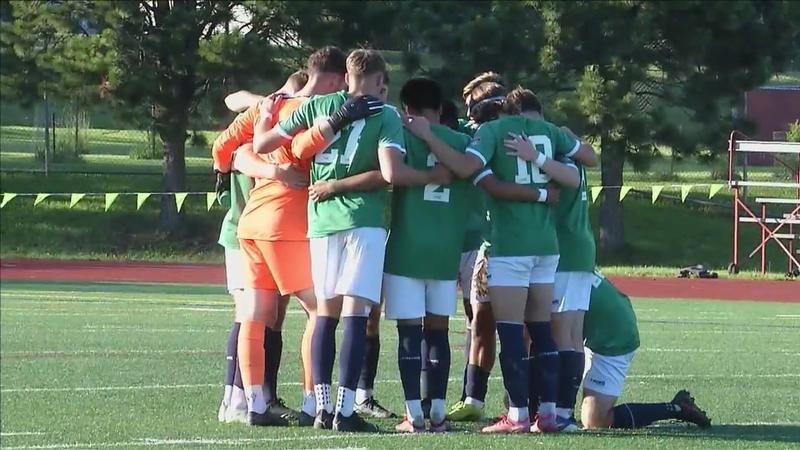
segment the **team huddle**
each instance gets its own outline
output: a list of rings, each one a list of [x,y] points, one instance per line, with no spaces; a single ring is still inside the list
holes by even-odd
[[[309,57],[306,71],[293,74],[279,91],[263,97],[241,91],[226,98],[227,106],[241,113],[214,143],[213,152],[220,201],[229,207],[218,242],[225,247],[228,290],[235,300],[235,318],[228,341],[226,382],[218,420],[265,426],[313,426],[320,429],[366,432],[378,430],[366,419],[395,417],[375,399],[374,386],[380,353],[379,323],[382,316],[396,322],[398,338],[397,366],[405,398],[405,410],[397,432],[448,432],[452,421],[481,421],[497,343],[508,412],[481,430],[487,433],[566,432],[580,430],[574,411],[578,391],[583,384],[582,428],[638,428],[659,420],[674,419],[708,427],[711,422],[687,391],[679,391],[670,402],[615,405],[640,339],[632,303],[595,269],[595,245],[588,215],[586,168],[598,165],[594,149],[569,130],[544,120],[542,105],[534,93],[521,87],[508,91],[499,75],[485,72],[468,83],[462,91],[468,118],[459,120],[455,104],[444,98],[438,82],[427,78],[410,78],[400,90],[400,108],[387,104],[389,72],[379,51],[358,49],[347,56],[335,47],[323,47]],[[293,410],[276,394],[283,342],[281,331],[291,297],[298,299],[307,317],[301,344],[303,399],[298,412]],[[451,369],[449,319],[456,314],[460,287],[467,324],[462,397],[447,409],[446,396]],[[333,364],[338,356],[338,389],[333,389]],[[337,353],[336,331],[341,321],[342,337]]]

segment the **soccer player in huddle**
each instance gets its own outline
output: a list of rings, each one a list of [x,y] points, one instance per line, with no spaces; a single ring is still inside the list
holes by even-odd
[[[367,317],[373,307],[380,299],[386,235],[384,213],[388,193],[384,190],[369,192],[348,193],[334,197],[326,202],[309,202],[309,230],[313,284],[318,302],[318,316],[312,342],[312,352],[317,412],[315,427],[343,431],[374,431],[374,427],[354,413],[356,384],[363,364]],[[355,50],[347,58],[347,90],[311,99],[260,139],[256,138],[256,149],[261,152],[270,152],[275,145],[320,122],[319,139],[333,142],[314,156],[311,173],[312,182],[334,180],[379,168],[386,182],[398,185],[414,185],[450,181],[446,170],[419,171],[403,164],[405,150],[402,123],[398,110],[382,104],[378,98],[384,86],[386,63],[378,52],[370,50]],[[340,317],[343,322],[343,340],[340,351],[340,370],[335,415],[331,390],[332,369],[336,350],[335,333]],[[370,103],[374,98],[381,106],[370,116],[347,125],[343,122],[351,112],[362,109],[361,102],[365,97]]]
[[[702,428],[711,427],[711,421],[686,390],[680,390],[669,403],[628,403],[614,406],[621,392],[632,360],[639,345],[639,336],[636,317],[629,298],[621,292],[597,270],[592,273],[590,301],[584,320],[586,366],[583,378],[583,401],[581,410],[582,424],[586,429],[613,428],[627,429],[645,427],[656,421],[672,419],[695,424]]]
[[[406,417],[395,429],[402,432],[421,432],[425,430],[425,421],[421,401],[420,381],[423,362],[427,366],[425,371],[427,391],[430,402],[430,431],[441,432],[450,430],[446,418],[445,401],[450,365],[448,330],[449,317],[456,313],[457,279],[467,218],[470,189],[465,181],[457,180],[448,184],[429,184],[394,188],[393,194],[391,229],[387,246],[383,289],[387,319],[396,320],[399,339],[398,363],[406,404]],[[399,96],[405,113],[410,117],[414,132],[405,132],[406,164],[421,171],[435,167],[438,161],[428,146],[446,146],[452,151],[464,152],[470,137],[439,124],[442,100],[441,88],[434,80],[416,77],[406,82]],[[423,338],[425,343],[425,354],[420,354]]]
[[[218,417],[221,422],[237,422],[246,421],[247,407],[238,360],[237,345],[245,299],[244,261],[236,234],[238,222],[247,202],[254,178],[270,178],[301,187],[307,184],[307,177],[298,174],[289,167],[270,164],[263,161],[241,167],[234,167],[234,156],[240,149],[246,151],[251,147],[253,132],[252,126],[259,112],[256,106],[239,115],[217,138],[212,148],[212,153],[217,180],[216,187],[219,204],[229,207],[221,227],[219,242],[225,249],[225,262],[227,287],[234,300],[235,308],[235,316],[229,337],[226,352],[226,374],[223,397],[219,410]],[[277,92],[291,94],[302,87],[300,79],[293,74]],[[288,298],[282,298],[279,307],[278,325],[282,322]],[[274,358],[266,362],[268,367],[275,367],[276,373],[279,362],[279,355],[276,363]]]

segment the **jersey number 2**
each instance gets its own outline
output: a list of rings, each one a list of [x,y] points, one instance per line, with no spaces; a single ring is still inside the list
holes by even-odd
[[[445,188],[438,184],[428,184],[424,186],[424,191],[423,198],[425,201],[429,201],[449,203],[450,195],[450,188]],[[434,154],[429,154],[427,160],[427,167],[434,167],[438,160]]]
[[[520,184],[531,184],[532,182],[536,184],[544,184],[550,181],[550,177],[539,168],[532,162],[526,161],[517,156],[517,174],[515,178],[515,183]],[[540,152],[545,154],[549,158],[553,158],[553,151],[551,142],[549,137],[542,135],[528,136],[529,142]],[[528,169],[530,166],[530,173]]]

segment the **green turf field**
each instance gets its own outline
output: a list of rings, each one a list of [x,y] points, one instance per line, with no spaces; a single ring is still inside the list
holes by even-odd
[[[679,388],[688,388],[713,419],[713,429],[706,431],[669,422],[643,431],[537,436],[482,436],[474,433],[477,425],[460,425],[448,436],[390,434],[391,420],[379,423],[384,433],[376,435],[343,435],[296,428],[253,429],[241,425],[219,424],[216,418],[231,305],[222,287],[118,284],[56,284],[3,281],[0,296],[2,447],[10,449],[81,448],[234,448],[423,448],[430,449],[593,448],[787,448],[800,442],[800,397],[797,392],[800,365],[800,305],[768,303],[660,300],[635,300],[643,347],[634,361],[622,401],[668,401]],[[382,325],[383,353],[376,392],[382,403],[399,412],[402,402],[395,357],[396,332],[389,322]],[[287,318],[280,393],[293,405],[299,401],[297,346],[304,316],[293,306]],[[455,398],[460,391],[463,323],[455,318],[452,324],[453,365],[449,395]],[[489,412],[499,414],[501,386],[497,367],[490,387]]]

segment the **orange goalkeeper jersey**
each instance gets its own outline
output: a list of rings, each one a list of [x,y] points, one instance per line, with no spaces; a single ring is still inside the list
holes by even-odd
[[[307,240],[307,213],[308,189],[293,189],[276,180],[268,179],[256,179],[256,183],[250,194],[247,204],[239,220],[237,237],[241,239],[249,239],[273,241],[278,240]],[[287,142],[284,146],[268,154],[259,156],[272,163],[277,164],[290,163],[300,170],[308,172],[312,163],[310,158],[301,159],[293,155],[291,149],[291,142]],[[308,99],[305,97],[283,98],[273,106],[273,121],[272,125],[291,116],[294,111]]]

